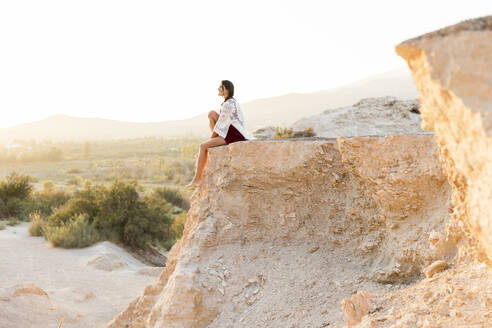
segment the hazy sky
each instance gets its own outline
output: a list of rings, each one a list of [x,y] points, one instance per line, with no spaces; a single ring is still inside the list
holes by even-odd
[[[287,1],[250,0],[240,1],[179,1],[71,0],[49,1],[0,0],[0,107],[4,115],[0,127],[41,119],[58,113],[84,117],[95,117],[140,122],[159,121],[188,118],[218,108],[222,100],[216,93],[221,79],[232,80],[236,89],[235,97],[241,103],[254,99],[294,92],[310,92],[342,85],[371,75],[407,66],[394,50],[394,46],[407,39],[466,19],[492,14],[492,1],[369,1]]]

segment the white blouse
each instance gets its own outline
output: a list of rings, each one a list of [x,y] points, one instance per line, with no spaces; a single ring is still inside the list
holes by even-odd
[[[221,105],[220,114],[218,119],[214,127],[214,131],[219,135],[224,138],[227,136],[228,130],[230,125],[232,125],[243,135],[246,140],[251,140],[255,138],[250,137],[245,127],[244,118],[243,113],[238,102],[234,98],[230,98]]]

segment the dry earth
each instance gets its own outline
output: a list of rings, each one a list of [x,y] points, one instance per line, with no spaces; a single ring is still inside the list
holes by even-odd
[[[109,242],[101,242],[89,247],[78,249],[53,248],[43,237],[33,237],[28,235],[28,222],[0,230],[0,328],[57,327],[63,318],[62,328],[71,328],[102,327],[136,296],[162,272],[162,268],[146,266],[119,247]]]

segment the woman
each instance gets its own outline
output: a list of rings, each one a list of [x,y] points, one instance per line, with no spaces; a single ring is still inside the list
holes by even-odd
[[[211,138],[200,144],[199,152],[196,163],[196,172],[193,180],[185,187],[190,187],[198,184],[201,180],[201,176],[207,160],[208,152],[208,148],[228,144],[239,141],[243,141],[252,139],[248,134],[245,127],[243,114],[239,104],[234,97],[234,85],[229,80],[222,80],[218,89],[218,95],[224,98],[224,101],[221,105],[220,114],[215,111],[210,111],[208,115],[210,128],[212,132]]]

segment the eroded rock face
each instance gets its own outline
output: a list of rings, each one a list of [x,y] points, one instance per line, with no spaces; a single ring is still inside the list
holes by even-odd
[[[440,168],[434,136],[430,134],[356,138],[249,141],[211,148],[202,183],[193,194],[183,236],[171,249],[166,266],[157,281],[151,285],[106,327],[261,327],[318,326],[339,324],[344,321],[340,307],[341,301],[356,290],[371,292],[391,291],[391,286],[379,282],[406,283],[423,277],[422,270],[436,260],[446,260],[455,254],[455,244],[448,238],[446,229],[451,190]]]
[[[365,98],[351,106],[341,107],[328,109],[318,114],[303,118],[295,122],[291,127],[295,132],[302,131],[311,126],[317,137],[329,138],[344,137],[421,133],[420,123],[420,115],[419,111],[420,105],[417,99],[402,99],[391,96],[379,97]],[[268,126],[257,130],[252,134],[259,139],[273,139],[276,131],[274,126]]]
[[[458,233],[462,232],[469,242],[471,251],[481,260],[492,266],[492,15],[463,22],[404,42],[396,47],[396,52],[406,60],[412,72],[413,78],[420,95],[422,119],[422,128],[430,130],[434,130],[439,147],[443,165],[453,189],[454,216],[454,230]]]
[[[419,109],[420,105],[417,99],[406,100],[391,96],[381,97],[365,98],[351,106],[328,109],[319,114],[304,118],[296,122],[292,125],[293,131],[303,131],[308,127],[312,127],[317,136],[330,138],[379,135],[406,134],[421,133]]]

